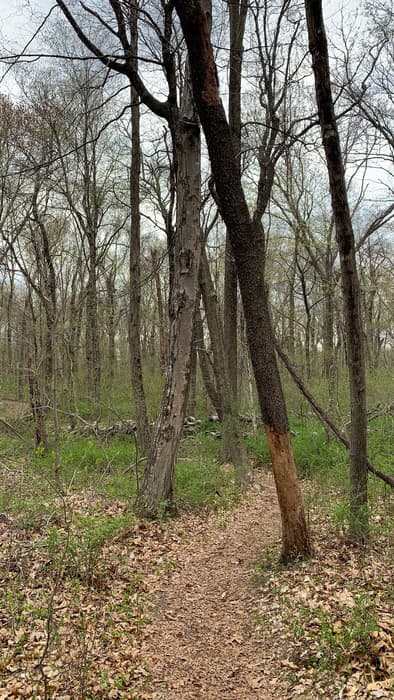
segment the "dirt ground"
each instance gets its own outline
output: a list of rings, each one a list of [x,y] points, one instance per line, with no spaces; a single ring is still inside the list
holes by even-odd
[[[287,697],[284,690],[277,687],[277,680],[272,670],[278,662],[274,648],[263,648],[253,618],[258,608],[258,591],[253,581],[253,567],[259,560],[263,548],[279,535],[279,515],[274,486],[271,478],[265,477],[263,482],[257,480],[251,490],[252,494],[238,510],[225,516],[209,515],[205,532],[192,535],[187,547],[181,547],[177,564],[168,581],[162,581],[162,588],[157,591],[157,601],[148,635],[141,650],[150,670],[151,681],[144,697],[190,700],[200,698],[211,700],[222,698],[228,700],[280,699]]]

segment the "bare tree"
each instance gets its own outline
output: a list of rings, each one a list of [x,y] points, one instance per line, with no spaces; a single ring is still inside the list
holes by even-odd
[[[222,215],[230,235],[232,250],[235,257],[246,322],[247,334],[260,404],[270,450],[282,517],[282,557],[285,561],[293,557],[310,553],[310,544],[291,444],[286,411],[275,354],[271,322],[263,276],[264,243],[261,236],[252,224],[235,159],[230,129],[219,94],[216,68],[205,14],[199,1],[186,2],[176,0],[175,4],[188,48],[194,95],[207,143],[211,165]]]
[[[355,244],[350,211],[348,202],[343,161],[332,95],[327,42],[322,10],[321,0],[305,0],[310,52],[314,71],[316,94],[323,144],[326,157],[337,242],[340,256],[342,289],[345,309],[351,409],[350,464],[350,476],[351,484],[350,505],[351,513],[350,528],[351,536],[358,541],[365,541],[368,535],[368,517],[367,508],[368,498],[366,389],[363,332],[361,315],[360,294],[355,252]]]

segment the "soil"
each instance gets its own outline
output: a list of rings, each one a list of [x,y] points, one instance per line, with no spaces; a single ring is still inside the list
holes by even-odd
[[[176,565],[166,582],[161,578],[161,587],[157,592],[156,604],[151,616],[152,621],[141,651],[150,671],[150,681],[142,697],[190,700],[199,698],[235,700],[277,699],[288,697],[284,688],[279,688],[274,669],[280,663],[273,648],[264,648],[255,623],[259,592],[253,579],[253,570],[261,557],[263,548],[279,537],[279,514],[274,484],[269,476],[252,484],[249,497],[234,513],[208,515],[204,532],[192,532],[188,546],[180,542]]]

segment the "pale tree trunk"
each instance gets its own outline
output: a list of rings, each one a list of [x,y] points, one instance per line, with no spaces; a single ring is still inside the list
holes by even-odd
[[[116,317],[115,306],[115,268],[114,270],[110,270],[105,279],[107,299],[106,297],[107,313],[107,327],[108,349],[107,362],[108,360],[108,382],[110,387],[112,388],[116,369],[116,347],[115,342],[116,328],[115,315]]]
[[[220,420],[223,418],[221,411],[223,402],[219,396],[214,381],[210,362],[208,358],[208,353],[205,346],[204,331],[200,308],[198,306],[196,311],[195,322],[195,339],[198,355],[201,374],[205,390],[211,404]]]
[[[290,439],[289,427],[276,358],[267,297],[263,279],[264,240],[260,230],[252,224],[235,159],[230,130],[219,94],[216,68],[205,15],[198,0],[175,0],[175,6],[180,19],[189,54],[194,94],[205,135],[221,211],[230,236],[233,253],[235,257],[247,328],[247,335],[262,415],[265,424],[282,518],[282,559],[286,561],[295,557],[310,554],[311,548]]]
[[[294,360],[296,347],[295,336],[295,297],[296,275],[298,259],[299,238],[296,234],[294,244],[294,252],[293,254],[291,270],[289,282],[289,320],[288,343],[288,349],[290,357]]]
[[[9,291],[7,301],[7,326],[6,331],[7,347],[7,351],[8,371],[10,375],[14,374],[15,370],[13,360],[13,330],[12,313],[14,294],[14,284],[15,274],[13,270],[8,273],[9,275]]]
[[[132,143],[130,177],[130,222],[131,226],[130,235],[129,268],[129,313],[128,334],[131,382],[136,414],[137,438],[139,448],[143,455],[148,455],[151,447],[151,438],[146,403],[143,380],[141,350],[141,322],[140,318],[141,310],[140,228],[141,224],[140,209],[140,182],[141,160],[140,125],[140,114],[139,99],[135,88],[131,85],[130,89],[131,105],[131,115]],[[138,65],[137,52],[137,2],[131,8],[130,22],[131,28],[131,45],[133,70],[137,70]]]
[[[177,192],[176,233],[174,243],[173,289],[170,294],[170,322],[167,377],[156,428],[151,457],[146,467],[139,497],[139,513],[144,516],[155,516],[160,505],[171,506],[173,499],[173,486],[176,457],[181,436],[187,403],[190,372],[190,363],[201,248],[200,235],[200,129],[194,106],[188,74],[186,70],[180,115],[175,126],[175,143],[177,170]]]
[[[342,288],[346,323],[346,337],[350,391],[351,421],[350,452],[350,535],[354,540],[364,542],[368,536],[368,497],[366,389],[362,324],[360,302],[360,293],[355,253],[354,237],[347,195],[343,160],[332,96],[327,41],[325,31],[321,0],[305,0],[309,45],[314,73],[317,103],[323,143],[326,157],[337,242],[340,256]]]
[[[97,295],[97,261],[96,238],[94,234],[90,234],[89,239],[89,263],[88,278],[86,290],[86,335],[85,333],[88,389],[92,396],[98,401],[100,397],[101,371],[101,359],[98,320]]]
[[[159,357],[161,373],[164,375],[166,370],[166,343],[165,320],[164,307],[158,260],[158,254],[156,249],[152,248],[151,251],[152,271],[154,276],[156,292],[159,328]]]

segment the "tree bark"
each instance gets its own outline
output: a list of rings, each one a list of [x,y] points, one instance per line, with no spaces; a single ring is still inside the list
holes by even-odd
[[[28,374],[30,398],[35,435],[35,444],[36,448],[41,448],[46,452],[48,445],[45,424],[45,414],[38,382],[37,377],[37,369],[34,354],[29,352],[28,359]]]
[[[190,364],[201,249],[200,234],[200,200],[201,178],[200,155],[200,129],[193,101],[187,68],[179,118],[174,126],[174,147],[176,151],[177,175],[177,194],[176,233],[174,241],[174,260],[173,283],[169,306],[170,324],[167,377],[159,414],[157,421],[151,456],[145,470],[138,501],[139,514],[146,517],[155,517],[160,506],[171,507],[173,503],[173,487],[176,458],[186,410],[190,373]]]
[[[310,555],[311,548],[291,444],[285,404],[275,354],[274,343],[267,298],[263,277],[264,241],[257,228],[252,225],[235,158],[230,130],[219,94],[217,74],[206,18],[199,0],[175,0],[175,6],[180,19],[189,54],[194,95],[206,139],[222,215],[228,230],[236,263],[246,322],[248,340],[262,416],[264,421],[272,461],[282,520],[282,559],[286,561],[301,555]]]
[[[85,336],[86,346],[85,350],[87,367],[88,390],[97,401],[100,397],[101,371],[101,358],[98,319],[97,296],[97,260],[96,237],[94,233],[90,231],[88,244],[89,246],[89,253],[88,257],[89,263],[88,280],[86,290],[86,331]]]
[[[354,237],[345,181],[344,166],[332,95],[327,41],[325,31],[321,0],[305,0],[309,45],[315,78],[316,96],[323,143],[326,158],[336,235],[340,258],[342,290],[344,302],[346,325],[346,337],[349,375],[351,418],[350,453],[350,535],[355,541],[364,542],[368,536],[368,515],[367,510],[368,496],[366,390],[363,334],[360,303],[360,293],[355,253]]]
[[[231,389],[228,371],[223,330],[219,317],[217,297],[211,276],[205,248],[203,248],[201,256],[200,271],[200,285],[212,347],[216,389],[221,405],[220,415],[223,422],[223,455],[224,459],[231,462],[235,468],[236,479],[240,483],[245,481],[247,473],[247,456],[239,426],[237,404],[234,400],[234,395]]]
[[[223,402],[219,396],[215,385],[207,352],[205,345],[203,324],[199,305],[196,311],[195,322],[196,344],[199,360],[200,368],[204,386],[209,399],[220,421],[223,417],[221,412]]]
[[[243,50],[243,42],[247,10],[247,2],[243,0],[234,0],[228,4],[230,39],[229,86],[229,123],[235,155],[235,161],[240,173],[241,169],[241,85]],[[238,285],[236,264],[233,256],[229,234],[226,231],[224,296],[224,338],[226,353],[227,370],[231,393],[236,413],[238,402],[238,353],[237,330]]]
[[[161,373],[164,375],[166,370],[166,343],[165,320],[163,299],[161,283],[158,262],[158,255],[156,249],[152,248],[151,253],[152,269],[155,281],[159,328],[159,357]]]

